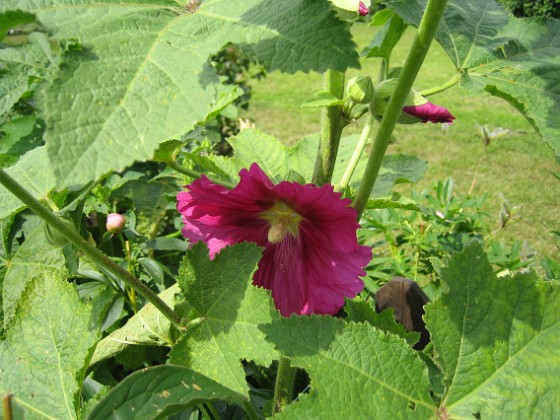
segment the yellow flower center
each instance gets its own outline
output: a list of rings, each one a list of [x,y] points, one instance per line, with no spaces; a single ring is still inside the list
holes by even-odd
[[[284,240],[288,233],[297,238],[299,234],[299,224],[303,218],[285,203],[280,201],[268,210],[262,213],[261,217],[270,223],[270,226],[268,234],[268,240],[270,243],[277,244]]]

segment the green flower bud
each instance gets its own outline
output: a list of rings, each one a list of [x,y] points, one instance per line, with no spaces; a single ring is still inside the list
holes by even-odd
[[[371,102],[374,97],[374,89],[372,81],[369,76],[358,76],[349,80],[347,86],[347,94],[350,99],[357,103],[361,103],[363,104]]]
[[[44,226],[45,231],[45,235],[47,240],[50,244],[54,246],[61,247],[68,245],[70,241],[67,237],[55,228],[46,222]],[[70,229],[74,229],[74,224],[71,219],[63,216],[59,217]]]

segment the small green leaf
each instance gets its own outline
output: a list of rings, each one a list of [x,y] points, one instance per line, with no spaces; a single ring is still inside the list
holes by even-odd
[[[204,244],[198,242],[186,255],[181,265],[178,281],[184,296],[193,309],[190,318],[202,317],[203,323],[189,329],[172,350],[170,363],[185,365],[200,373],[241,394],[247,396],[249,391],[241,359],[252,360],[261,365],[268,365],[278,357],[271,344],[265,341],[263,332],[258,329],[260,324],[267,323],[279,317],[268,291],[252,286],[252,275],[261,256],[261,250],[254,244],[243,243],[225,248],[211,261],[208,254],[208,250]]]
[[[420,335],[416,332],[408,332],[401,324],[396,322],[394,316],[394,308],[389,308],[384,310],[380,313],[377,313],[371,304],[367,302],[358,300],[348,300],[344,309],[348,316],[348,321],[359,322],[366,322],[380,330],[397,335],[397,336],[405,339],[409,345],[413,345],[418,342]]]
[[[557,344],[560,333],[560,284],[539,280],[534,273],[519,274],[513,277],[496,278],[480,244],[474,241],[459,254],[455,254],[441,269],[441,278],[449,289],[431,304],[427,305],[425,318],[437,355],[436,362],[443,371],[446,390],[439,409],[452,418],[508,418],[515,419],[538,418],[555,418],[560,416],[558,377],[560,377],[560,355]]]
[[[97,340],[98,333],[89,329],[90,311],[88,306],[79,301],[75,288],[57,273],[44,272],[31,280],[19,303],[16,319],[7,331],[5,340],[0,343],[0,392],[4,395],[11,392],[14,396],[14,402],[25,410],[27,418],[47,418],[66,419],[76,418],[77,405],[81,385],[90,355]]]
[[[383,18],[386,19],[381,29],[376,34],[370,45],[362,51],[361,55],[367,57],[376,57],[389,58],[393,49],[397,44],[401,38],[406,27],[401,17],[397,14],[386,9],[381,12],[385,12]],[[374,19],[370,25],[378,25],[379,21]],[[388,12],[392,12],[392,16],[387,16]]]
[[[157,418],[163,418],[197,405],[205,401],[225,400],[231,403],[240,405],[246,400],[244,396],[231,390],[204,376],[185,367],[168,365],[146,368],[129,376],[108,393],[96,406],[90,414],[87,420],[125,419],[130,420],[145,420]]]
[[[280,352],[291,359],[293,365],[304,368],[311,378],[311,393],[299,397],[298,401],[286,407],[279,418],[316,418],[319,413],[328,413],[328,418],[428,418],[437,410],[428,392],[429,384],[426,367],[420,358],[400,337],[382,332],[367,324],[346,324],[343,320],[327,316],[293,316],[289,318],[282,318],[260,328],[267,333],[267,338],[275,344]]]
[[[423,209],[419,207],[417,202],[409,198],[403,196],[398,193],[393,192],[389,198],[383,198],[369,199],[366,205],[366,209],[375,209],[394,208],[417,211],[421,212]]]
[[[101,340],[96,347],[95,352],[91,360],[92,365],[115,355],[122,351],[127,347],[131,345],[169,345],[173,342],[170,332],[170,322],[153,305],[148,303],[139,312],[129,319],[125,325]],[[178,285],[174,285],[158,295],[167,305],[174,306],[175,295],[179,293],[179,289]]]
[[[300,106],[303,108],[314,108],[335,106],[339,105],[343,105],[344,101],[338,98],[330,92],[325,91],[321,91],[314,94],[313,98],[305,102]]]

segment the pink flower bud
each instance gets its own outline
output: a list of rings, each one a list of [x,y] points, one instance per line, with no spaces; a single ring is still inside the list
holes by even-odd
[[[106,221],[106,229],[111,233],[116,233],[121,231],[125,224],[126,220],[124,216],[120,214],[116,213],[112,213],[107,216]]]
[[[359,11],[360,16],[365,16],[369,14],[369,10],[367,6],[361,1],[359,3],[359,8],[358,13]]]

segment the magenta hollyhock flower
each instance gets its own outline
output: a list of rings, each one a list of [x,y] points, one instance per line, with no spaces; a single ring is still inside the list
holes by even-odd
[[[433,123],[452,123],[455,118],[446,108],[436,105],[430,102],[427,102],[420,105],[406,106],[402,108],[403,112],[421,120],[421,121],[425,123],[429,121]]]
[[[204,241],[208,246],[211,258],[228,245],[248,241],[265,248],[253,278],[253,284],[271,290],[275,304],[284,317],[293,314],[336,314],[344,304],[344,297],[355,297],[363,288],[363,283],[359,276],[365,275],[363,268],[371,259],[371,248],[357,245],[356,231],[359,226],[355,220],[356,212],[350,205],[351,199],[341,199],[341,194],[334,192],[331,184],[319,187],[310,184],[304,185],[286,181],[274,185],[257,164],[241,171],[239,184],[231,190],[212,182],[204,176],[187,186],[188,190],[177,195],[178,202],[177,209],[183,216],[184,227],[181,233],[192,242]]]
[[[369,14],[369,10],[365,4],[361,1],[359,3],[359,8],[358,13],[359,11],[360,16],[365,16]]]

